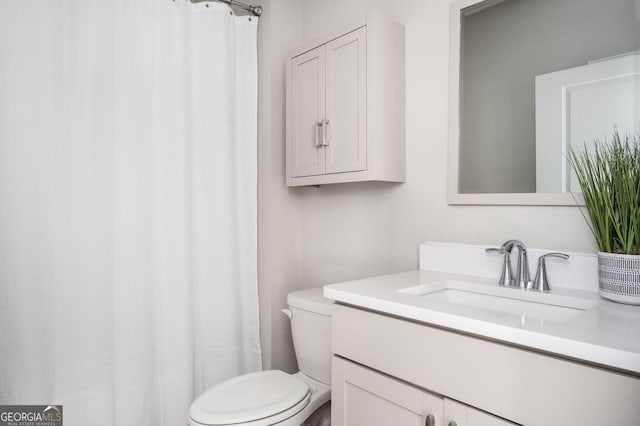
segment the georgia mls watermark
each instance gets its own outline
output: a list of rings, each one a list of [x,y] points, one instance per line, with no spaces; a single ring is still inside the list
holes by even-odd
[[[63,426],[63,405],[0,405],[0,426]]]

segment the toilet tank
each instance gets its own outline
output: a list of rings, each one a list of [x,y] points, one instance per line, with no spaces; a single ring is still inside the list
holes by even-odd
[[[330,386],[331,380],[331,339],[330,335],[331,319],[331,310],[332,300],[322,297],[322,288],[316,288],[288,293],[287,302],[292,313],[291,318],[291,328],[294,347],[297,360],[300,371],[311,378]]]

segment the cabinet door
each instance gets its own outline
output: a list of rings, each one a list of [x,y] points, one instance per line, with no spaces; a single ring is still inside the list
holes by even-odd
[[[365,170],[367,165],[366,160],[366,45],[366,28],[363,27],[331,41],[326,44],[326,118],[329,122],[326,126],[327,135],[326,158],[326,173],[336,173]]]
[[[325,173],[325,156],[324,149],[320,146],[322,129],[317,126],[325,117],[325,47],[321,46],[312,50],[293,58],[291,62],[291,90],[290,97],[291,107],[290,111],[291,115],[290,127],[291,137],[289,141],[291,158],[289,158],[292,177],[313,176]]]
[[[390,377],[335,356],[333,360],[332,397],[332,422],[334,426],[422,426],[427,425],[442,426],[443,412],[443,398],[434,395]],[[427,422],[428,415],[433,416]]]
[[[458,402],[445,398],[444,401],[444,424],[448,426],[514,426],[516,424],[482,411]]]

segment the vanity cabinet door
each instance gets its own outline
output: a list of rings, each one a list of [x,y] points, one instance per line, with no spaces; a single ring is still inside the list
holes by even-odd
[[[367,368],[335,356],[332,367],[332,425],[337,426],[426,426],[443,426],[443,401],[442,397],[429,393],[421,389]]]
[[[449,426],[512,426],[516,424],[482,411],[458,402],[445,398],[444,399],[444,425]]]

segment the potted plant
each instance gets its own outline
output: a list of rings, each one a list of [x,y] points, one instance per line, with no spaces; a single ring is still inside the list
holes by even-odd
[[[569,157],[584,197],[587,215],[583,214],[596,240],[599,249],[598,256],[599,286],[601,296],[618,302],[633,304],[640,304],[640,135],[627,133],[621,136],[615,127],[611,140],[602,142],[596,140],[592,150],[588,150],[585,144],[581,150],[570,148]]]

